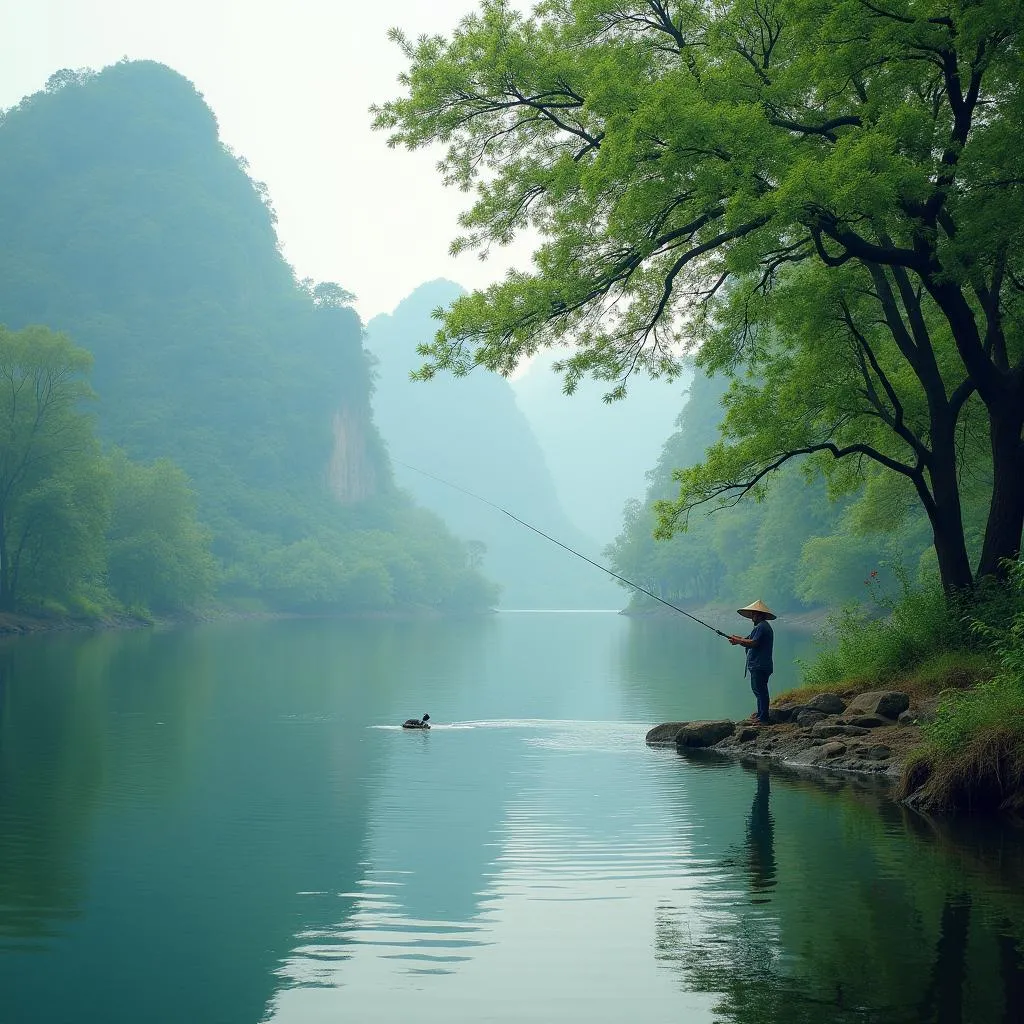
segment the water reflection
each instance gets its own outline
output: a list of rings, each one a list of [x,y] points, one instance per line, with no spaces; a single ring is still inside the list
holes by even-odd
[[[965,847],[959,826],[940,826],[907,816],[878,789],[838,777],[824,779],[760,763],[730,770],[717,757],[704,755],[687,759],[705,781],[689,790],[725,804],[730,779],[744,779],[752,796],[741,857],[732,853],[733,844],[708,835],[704,856],[715,860],[723,873],[706,880],[697,915],[664,907],[656,923],[656,961],[676,971],[685,989],[716,995],[715,1020],[732,1024],[877,1021],[886,1024],[1007,1024],[1020,1013],[1024,892],[1019,883],[1024,854],[1020,835],[996,826]]]
[[[168,632],[26,641],[0,648],[0,1022],[48,1024],[73,1020],[305,1024],[343,1019],[389,1024],[414,1012],[421,1024],[557,1019],[565,1024],[617,1024],[642,1008],[646,1019],[709,1023],[1010,1024],[1024,997],[1024,843],[1010,829],[938,824],[900,810],[878,787],[837,776],[828,780],[707,755],[690,760],[644,747],[642,735],[660,708],[714,704],[733,665],[730,648],[688,661],[675,641],[659,650],[659,631],[642,628],[643,642],[626,643],[636,625],[616,616],[522,616],[467,623],[252,623]],[[427,734],[376,728],[425,710],[443,725]],[[626,675],[617,657],[626,647],[635,659]]]
[[[767,766],[761,766],[755,769],[757,781],[747,826],[747,841],[753,888],[758,891],[774,888],[776,870],[774,840],[774,823],[770,806],[771,775]]]

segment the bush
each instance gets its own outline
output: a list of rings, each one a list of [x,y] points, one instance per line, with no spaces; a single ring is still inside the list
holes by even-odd
[[[998,666],[996,676],[965,691],[947,691],[938,705],[935,721],[924,728],[928,744],[908,766],[901,784],[901,794],[926,809],[981,808],[1024,810],[1024,566],[1015,566],[1010,586],[992,594],[971,622],[974,638],[989,647]],[[993,610],[1016,607],[1008,626],[993,626]]]
[[[829,618],[823,637],[832,647],[823,651],[811,663],[802,663],[804,684],[809,687],[834,688],[838,685],[883,684],[908,673],[924,663],[946,652],[976,649],[980,646],[968,623],[964,606],[944,593],[936,577],[928,577],[918,588],[911,588],[906,572],[896,566],[891,572],[899,587],[897,597],[886,596],[881,592],[883,585],[876,570],[865,582],[870,596],[868,602],[849,606]]]
[[[928,738],[938,751],[950,753],[961,748],[977,735],[988,729],[1024,721],[1024,609],[1019,609],[1013,617],[1008,628],[999,628],[980,618],[973,620],[972,625],[975,636],[991,648],[999,667],[995,677],[964,692],[948,692],[939,704],[935,721],[927,729]],[[1018,566],[1013,573],[1011,593],[1019,599],[1024,597],[1024,567]]]

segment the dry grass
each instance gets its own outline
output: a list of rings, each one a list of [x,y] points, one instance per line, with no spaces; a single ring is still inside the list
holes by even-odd
[[[939,752],[933,748],[922,750],[906,764],[896,795],[921,810],[930,812],[981,811],[1024,812],[1024,723],[994,726],[979,732],[952,755]]]

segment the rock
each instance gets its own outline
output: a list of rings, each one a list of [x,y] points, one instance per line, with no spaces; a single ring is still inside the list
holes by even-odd
[[[784,724],[793,720],[794,716],[794,707],[782,707],[778,708],[769,708],[769,720],[770,724]]]
[[[812,698],[805,706],[806,709],[822,712],[827,715],[841,714],[845,709],[846,705],[840,697],[833,693],[821,693]]]
[[[885,719],[877,715],[870,714],[866,715],[858,715],[854,717],[843,720],[842,724],[868,730],[894,724],[893,721]]]
[[[812,737],[829,738],[846,734],[847,727],[824,722],[820,722],[812,726],[811,733]]]
[[[908,709],[900,714],[898,718],[898,723],[902,726],[910,726],[926,724],[934,720],[935,716],[935,712],[923,709]]]
[[[676,746],[682,748],[697,748],[710,747],[734,733],[736,728],[735,722],[728,720],[683,723],[675,738]]]
[[[657,725],[646,734],[646,743],[650,746],[674,746],[679,731],[690,723],[682,722],[670,722]]]
[[[852,736],[861,736],[869,733],[870,729],[861,726],[851,725],[842,725],[841,727],[843,735]]]
[[[796,722],[802,726],[812,726],[826,718],[827,716],[824,712],[806,708],[797,713]]]
[[[910,704],[909,694],[899,691],[870,691],[858,695],[851,700],[846,708],[846,714],[851,715],[875,715],[895,720],[900,714],[908,709]]]
[[[825,743],[819,747],[815,754],[814,760],[817,761],[832,759],[844,755],[847,749],[844,743],[837,741],[831,741]]]
[[[760,734],[759,730],[756,727],[746,726],[741,729],[737,735],[737,742],[744,743],[757,739]]]
[[[863,756],[868,759],[876,761],[889,759],[892,755],[892,749],[885,745],[879,744],[871,747],[865,751]]]

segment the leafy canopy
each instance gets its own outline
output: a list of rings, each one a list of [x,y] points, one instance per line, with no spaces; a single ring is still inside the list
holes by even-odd
[[[390,144],[417,148],[440,142],[447,149],[441,167],[446,181],[474,195],[453,248],[486,250],[529,230],[540,236],[532,268],[454,303],[435,342],[425,348],[425,377],[442,368],[462,374],[477,364],[505,373],[538,348],[570,334],[578,350],[563,363],[567,391],[584,373],[619,382],[634,368],[671,374],[681,347],[715,324],[716,302],[729,282],[767,284],[782,268],[811,258],[830,268],[855,258],[928,275],[928,287],[953,289],[949,302],[970,303],[957,289],[966,284],[983,296],[1010,276],[1019,285],[1022,183],[1021,5],[909,0],[738,0],[712,5],[664,0],[546,0],[527,18],[502,0],[487,0],[449,38],[394,35],[410,62],[401,97],[375,109],[375,126],[390,133]],[[984,354],[976,343],[969,354],[984,377]]]

